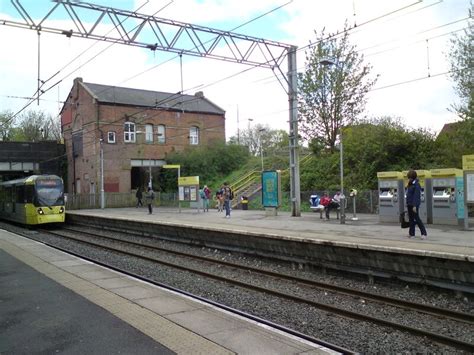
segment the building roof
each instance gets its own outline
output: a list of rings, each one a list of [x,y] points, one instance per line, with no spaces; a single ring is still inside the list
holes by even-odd
[[[146,107],[154,107],[163,109],[181,111],[223,115],[226,114],[224,110],[204,97],[202,92],[198,92],[194,95],[188,95],[177,93],[170,93],[137,89],[82,82],[81,83],[98,102],[102,103]]]

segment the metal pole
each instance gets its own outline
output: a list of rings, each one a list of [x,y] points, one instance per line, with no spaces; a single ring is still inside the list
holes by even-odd
[[[100,182],[100,194],[101,192],[100,201],[100,205],[101,209],[105,209],[105,203],[104,184],[104,164],[103,159],[104,161],[103,148],[103,139],[100,139],[100,169],[101,173]]]
[[[181,206],[180,202],[179,189],[180,171],[180,167],[178,167],[178,201],[179,213],[181,213]]]
[[[294,217],[300,217],[301,215],[300,207],[301,203],[300,188],[299,163],[298,152],[298,123],[297,100],[297,77],[296,54],[297,46],[293,46],[288,49],[288,76],[289,116],[289,140],[290,162],[290,192],[291,214]]]
[[[152,188],[152,172],[151,163],[151,159],[149,159],[149,185],[148,183],[149,188]]]
[[[340,129],[340,173],[341,193],[341,211],[340,222],[341,224],[345,224],[345,202],[344,185],[343,178],[344,180],[343,171],[343,141],[342,126]]]

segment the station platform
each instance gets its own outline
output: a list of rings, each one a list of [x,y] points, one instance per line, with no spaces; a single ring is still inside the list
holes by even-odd
[[[379,223],[377,215],[365,214],[356,214],[357,220],[351,220],[351,215],[346,216],[346,223],[342,224],[335,218],[328,221],[319,218],[319,213],[301,213],[301,217],[292,217],[289,212],[278,212],[276,216],[271,216],[261,210],[232,210],[230,219],[225,218],[225,214],[214,209],[204,213],[202,209],[154,208],[153,214],[149,216],[147,208],[107,208],[101,209],[67,211],[69,215],[93,216],[123,220],[143,221],[145,223],[155,223],[172,226],[187,226],[206,230],[225,231],[236,233],[251,234],[298,240],[307,240],[324,243],[330,242],[332,245],[349,246],[371,250],[404,250],[411,253],[429,254],[450,257],[456,256],[474,262],[474,230],[464,230],[457,226],[425,224],[428,235],[427,240],[421,240],[420,231],[416,228],[416,238],[408,238],[408,230],[401,228],[399,223]],[[469,226],[474,226],[472,217]]]
[[[57,250],[37,242],[0,229],[0,354],[62,353],[77,354],[276,354],[317,354],[336,353],[330,350],[255,322],[251,321],[189,298],[133,278]],[[111,214],[117,214],[119,210],[104,210]],[[125,216],[132,211],[121,211]],[[139,216],[144,210],[134,211]],[[147,218],[157,218],[156,214]]]
[[[357,220],[351,220],[349,215],[344,225],[337,219],[325,220],[320,218],[319,213],[302,213],[300,217],[292,217],[289,212],[279,212],[275,215],[263,210],[233,210],[229,219],[223,213],[212,210],[205,212],[196,209],[156,208],[150,216],[146,208],[104,208],[106,209],[68,211],[66,221],[101,228],[125,230],[138,234],[159,236],[168,240],[184,242],[204,247],[239,252],[258,256],[290,261],[299,268],[317,268],[325,272],[329,270],[362,275],[372,282],[375,278],[396,279],[406,282],[443,288],[457,292],[474,294],[474,230],[464,230],[457,226],[439,225],[427,225],[428,239],[422,240],[418,229],[415,238],[408,238],[408,229],[402,229],[399,223],[379,223],[377,215],[357,215]]]

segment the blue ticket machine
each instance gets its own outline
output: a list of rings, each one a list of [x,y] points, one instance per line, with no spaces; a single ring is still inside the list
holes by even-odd
[[[462,170],[458,169],[436,169],[431,170],[432,184],[432,202],[433,224],[462,225],[464,224],[464,183]]]
[[[399,222],[399,216],[404,210],[404,193],[403,176],[402,172],[389,171],[389,172],[377,172],[378,182],[379,206],[379,222]]]

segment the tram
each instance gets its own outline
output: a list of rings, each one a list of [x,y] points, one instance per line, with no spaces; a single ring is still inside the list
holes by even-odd
[[[32,175],[32,176],[0,183],[0,218],[3,219],[16,222],[27,225],[36,225],[50,223],[63,223],[65,220],[65,206],[63,182],[60,177],[53,175]]]

